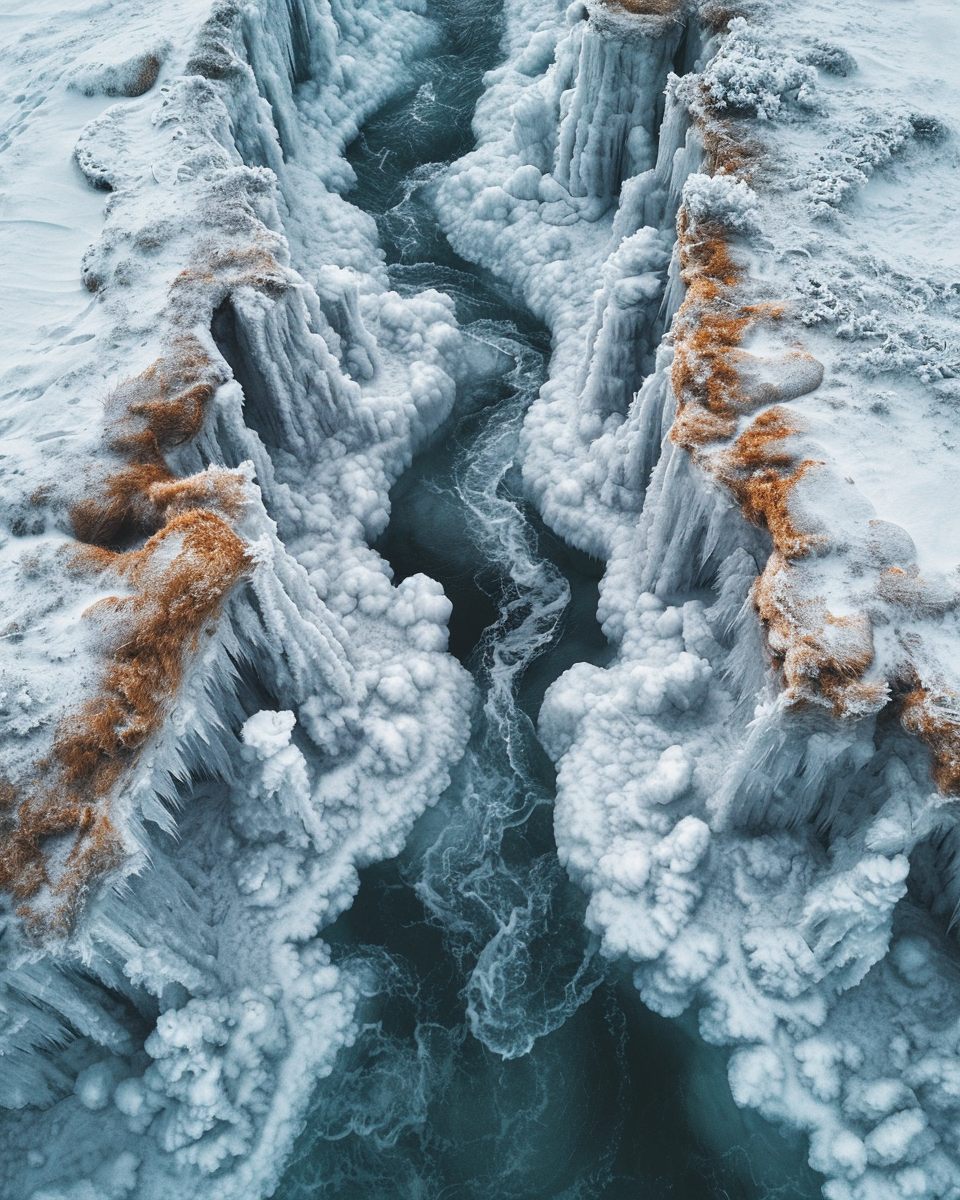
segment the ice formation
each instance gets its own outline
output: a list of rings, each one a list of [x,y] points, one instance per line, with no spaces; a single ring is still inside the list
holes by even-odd
[[[957,532],[951,504],[957,473],[945,414],[957,400],[956,284],[910,206],[950,186],[958,96],[929,40],[944,6],[913,10],[918,49],[892,81],[880,65],[894,31],[874,4],[842,16],[817,3],[741,15],[640,4],[573,3],[566,11],[521,2],[509,5],[511,52],[477,109],[478,148],[451,171],[440,192],[441,211],[458,252],[509,278],[554,332],[551,378],[526,421],[524,478],[551,526],[606,562],[600,614],[618,657],[608,669],[576,665],[546,695],[539,735],[559,768],[556,826],[561,859],[591,896],[588,920],[611,958],[631,958],[643,1001],[667,1016],[695,1006],[705,1038],[729,1047],[733,1098],[810,1135],[810,1160],[831,1199],[954,1195],[960,1182],[953,1079],[960,1026],[950,928],[956,907],[954,797],[958,788]]]
[[[1,543],[3,748],[0,1195],[35,1200],[261,1196],[273,1189],[316,1080],[355,1035],[353,986],[317,937],[353,900],[359,867],[398,853],[417,816],[441,794],[470,734],[471,681],[446,650],[448,598],[423,574],[396,585],[372,544],[388,523],[388,490],[447,417],[471,355],[446,294],[392,292],[372,220],[342,198],[352,179],[343,153],[368,116],[400,88],[434,35],[426,0],[292,0],[284,6],[175,0],[154,17],[130,0],[101,9],[18,15],[3,58],[0,252],[6,292]],[[829,1200],[960,1196],[960,1005],[954,936],[960,744],[955,410],[960,360],[954,228],[959,100],[950,55],[960,24],[948,0],[916,0],[907,14],[879,0],[741,6],[661,0],[506,0],[502,65],[488,74],[475,117],[477,144],[435,186],[435,206],[456,252],[511,285],[554,337],[549,379],[524,421],[524,487],[550,527],[606,565],[599,614],[616,656],[607,668],[578,663],[547,692],[538,732],[558,771],[556,830],[562,863],[589,897],[587,922],[609,959],[629,959],[642,1001],[665,1017],[695,1010],[705,1040],[727,1047],[733,1099],[805,1135]]]
[[[437,583],[418,575],[395,587],[369,544],[386,524],[388,487],[449,411],[463,355],[450,300],[434,292],[405,300],[389,290],[372,223],[338,196],[349,172],[341,153],[362,119],[401,83],[409,60],[433,34],[416,3],[381,4],[249,9],[178,4],[152,19],[135,3],[77,16],[71,41],[43,17],[25,17],[4,63],[4,106],[18,115],[4,159],[6,281],[15,285],[6,354],[3,585],[9,601],[3,629],[5,927],[0,1038],[3,1058],[2,1193],[11,1197],[256,1196],[272,1188],[315,1080],[353,1034],[350,990],[315,935],[351,901],[359,865],[396,853],[415,818],[441,791],[469,733],[470,679],[445,651],[449,604]],[[26,280],[17,271],[20,238],[55,255],[56,272],[30,252]],[[302,192],[298,224],[281,215]]]

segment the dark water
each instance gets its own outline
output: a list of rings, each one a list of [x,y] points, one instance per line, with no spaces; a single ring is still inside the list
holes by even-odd
[[[545,529],[520,495],[517,456],[522,416],[542,383],[550,339],[509,292],[457,257],[438,228],[429,198],[439,170],[471,147],[469,121],[487,69],[496,63],[501,15],[496,0],[434,0],[439,40],[409,92],[372,119],[348,154],[359,180],[350,198],[376,217],[394,286],[404,292],[439,287],[455,298],[460,322],[491,365],[461,390],[453,418],[392,491],[392,521],[378,548],[394,569],[395,581],[420,570],[441,581],[454,604],[450,648],[472,671],[479,687],[471,742],[446,795],[420,820],[400,858],[365,870],[356,903],[326,934],[337,961],[363,982],[362,1034],[316,1091],[306,1129],[276,1195],[282,1200],[592,1200],[805,1197],[819,1192],[796,1152],[754,1116],[737,1111],[728,1093],[723,1052],[705,1046],[691,1029],[646,1011],[626,975],[601,960],[583,925],[585,901],[558,864],[552,830],[553,771],[535,736],[534,722],[546,687],[575,661],[606,662],[610,654],[595,618],[601,565],[570,549]]]

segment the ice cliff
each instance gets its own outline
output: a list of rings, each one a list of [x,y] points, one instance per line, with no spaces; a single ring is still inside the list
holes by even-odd
[[[434,292],[404,300],[389,290],[372,223],[338,196],[350,172],[341,156],[363,117],[403,82],[408,61],[432,35],[419,4],[262,7],[172,5],[152,19],[138,3],[64,13],[62,26],[25,13],[6,53],[2,92],[10,143],[3,156],[5,284],[13,301],[5,335],[3,517],[4,935],[0,1028],[3,1061],[0,1190],[9,1197],[255,1196],[272,1188],[315,1081],[352,1034],[352,997],[315,934],[351,902],[359,865],[397,852],[414,818],[441,793],[469,731],[470,679],[445,651],[449,604],[437,583],[415,575],[396,588],[370,544],[387,522],[387,489],[448,412],[465,356],[449,299]]]
[[[831,1199],[955,1195],[960,1179],[956,1138],[959,1013],[954,936],[958,771],[958,534],[952,500],[958,477],[949,414],[958,400],[957,269],[924,226],[924,201],[955,196],[957,91],[930,39],[947,11],[936,4],[912,9],[910,34],[894,32],[889,11],[867,2],[841,14],[818,3],[742,11],[595,2],[511,5],[510,54],[477,109],[478,149],[454,167],[440,190],[441,211],[457,250],[510,279],[554,332],[551,377],[525,424],[525,481],[547,519],[565,538],[606,561],[600,616],[618,655],[609,669],[575,666],[548,693],[538,728],[560,774],[555,826],[562,861],[591,896],[588,919],[611,959],[630,958],[643,1001],[668,1017],[694,1006],[706,1040],[732,1047],[729,1075],[735,1101],[810,1136],[810,1160]],[[914,47],[895,72],[885,68],[894,38]]]
[[[352,179],[343,151],[435,36],[425,0],[290,0],[280,5],[175,0],[154,16],[130,0],[14,16],[0,74],[0,254],[5,302],[0,517],[3,940],[0,946],[0,1195],[33,1200],[146,1200],[269,1195],[302,1121],[311,1086],[355,1035],[352,986],[317,935],[351,904],[361,866],[397,854],[415,820],[442,792],[470,734],[471,681],[445,649],[450,602],[423,574],[397,585],[371,545],[387,524],[389,488],[447,418],[463,374],[485,369],[444,294],[392,292],[372,221],[342,198]],[[524,487],[550,527],[605,564],[599,616],[616,655],[608,667],[574,666],[547,692],[538,732],[558,771],[556,831],[562,863],[590,898],[587,921],[609,959],[630,961],[642,1001],[666,1017],[694,1010],[705,1039],[728,1048],[733,1099],[805,1135],[829,1200],[960,1196],[960,992],[954,931],[960,746],[955,415],[960,367],[956,176],[959,98],[950,55],[960,24],[947,0],[751,3],[737,9],[667,0],[506,0],[502,66],[489,74],[475,117],[476,147],[437,183],[434,203],[456,252],[508,283],[553,333],[550,376],[523,425]]]

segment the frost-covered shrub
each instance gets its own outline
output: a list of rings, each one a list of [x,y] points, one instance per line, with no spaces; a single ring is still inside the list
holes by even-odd
[[[761,30],[739,17],[731,21],[721,49],[699,78],[708,107],[735,116],[750,116],[765,120],[775,119],[784,107],[793,104],[803,110],[816,110],[818,103],[815,69],[782,52],[782,46],[764,36]]]

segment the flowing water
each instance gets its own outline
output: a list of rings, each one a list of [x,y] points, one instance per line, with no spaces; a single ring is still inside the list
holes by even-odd
[[[552,832],[553,769],[536,738],[534,721],[546,687],[576,660],[604,664],[610,654],[595,618],[601,566],[567,547],[545,529],[521,495],[517,456],[522,417],[542,382],[550,340],[512,296],[455,255],[438,228],[430,203],[432,185],[445,164],[471,148],[469,122],[486,70],[497,62],[500,14],[495,0],[433,0],[439,40],[409,92],[370,121],[349,154],[359,182],[349,198],[376,217],[393,284],[401,292],[437,286],[455,298],[460,323],[490,365],[461,390],[453,418],[392,491],[392,521],[378,548],[394,569],[395,581],[420,570],[441,581],[453,603],[451,650],[471,669],[478,686],[472,738],[448,791],[419,822],[400,858],[365,870],[354,906],[324,935],[340,964],[362,982],[361,1036],[317,1090],[306,1129],[276,1195],[282,1200],[564,1200],[814,1196],[819,1190],[791,1145],[731,1103],[722,1052],[704,1045],[690,1026],[657,1017],[644,1008],[626,976],[601,959],[583,924],[585,901],[558,863]]]

